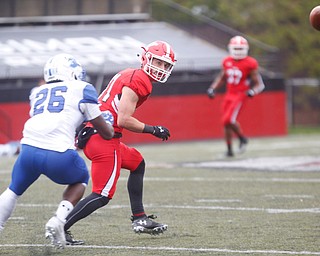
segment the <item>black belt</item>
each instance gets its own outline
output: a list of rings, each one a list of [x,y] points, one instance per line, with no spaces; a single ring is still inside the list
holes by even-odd
[[[122,133],[116,132],[115,131],[113,138],[121,138],[122,137]]]
[[[93,135],[97,134],[97,130],[91,127],[84,127],[78,134],[76,142],[77,146],[79,149],[83,149],[90,138]],[[116,132],[115,131],[113,138],[120,138],[122,137],[122,133]]]

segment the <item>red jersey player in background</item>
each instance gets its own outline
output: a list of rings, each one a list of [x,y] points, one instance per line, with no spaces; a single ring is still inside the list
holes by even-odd
[[[223,111],[222,119],[225,135],[225,141],[227,145],[227,151],[226,156],[231,157],[235,155],[232,147],[232,140],[233,132],[239,139],[239,151],[241,154],[245,150],[248,140],[243,133],[237,118],[245,101],[248,97],[252,97],[258,94],[264,90],[265,86],[261,77],[258,71],[258,61],[252,57],[248,56],[249,45],[246,39],[241,36],[232,37],[228,45],[229,55],[222,61],[222,70],[209,87],[207,93],[210,98],[215,98],[216,90],[223,85],[226,84],[226,93],[224,98],[222,107]]]
[[[168,43],[161,41],[156,41],[149,44],[146,48],[142,47],[143,51],[141,58],[141,69],[126,69],[116,74],[99,97],[100,111],[106,115],[112,115],[114,119],[114,125],[115,137],[107,143],[98,133],[91,136],[84,148],[84,153],[92,162],[91,168],[92,186],[92,193],[78,203],[68,217],[65,226],[66,237],[67,243],[75,245],[84,243],[83,241],[73,239],[68,229],[75,223],[81,219],[89,215],[96,210],[108,204],[114,195],[121,168],[129,170],[130,172],[127,185],[130,201],[132,213],[132,228],[135,233],[146,233],[154,235],[159,234],[167,230],[167,225],[156,222],[152,220],[155,216],[147,216],[145,212],[142,200],[143,188],[143,181],[145,169],[145,162],[143,156],[134,148],[128,146],[121,142],[122,130],[126,129],[133,132],[140,133],[149,133],[163,140],[167,140],[170,136],[169,130],[162,126],[155,126],[146,124],[133,117],[135,110],[147,100],[152,91],[152,82],[156,82],[165,83],[170,75],[176,61],[173,50]]]

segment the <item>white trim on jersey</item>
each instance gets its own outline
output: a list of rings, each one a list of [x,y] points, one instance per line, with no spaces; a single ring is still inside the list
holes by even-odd
[[[234,124],[236,123],[237,117],[241,108],[242,104],[243,103],[239,103],[238,106],[237,106],[232,114],[231,119],[231,123]]]
[[[111,103],[112,107],[116,114],[117,112],[118,114],[118,107],[120,100],[118,99],[118,95],[116,95],[114,99],[113,99]]]
[[[115,183],[116,176],[117,170],[117,151],[114,151],[114,167],[112,171],[112,174],[106,185],[103,189],[101,193],[101,195],[105,196],[106,197],[110,196],[109,195],[109,193]]]

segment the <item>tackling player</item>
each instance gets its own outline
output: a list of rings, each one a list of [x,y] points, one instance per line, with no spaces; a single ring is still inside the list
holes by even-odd
[[[21,151],[13,167],[11,184],[0,196],[0,232],[13,212],[19,197],[43,174],[57,184],[67,185],[55,215],[47,223],[45,227],[45,236],[51,239],[51,243],[58,248],[63,248],[66,244],[64,229],[65,219],[78,201],[82,198],[89,179],[89,174],[85,162],[78,154],[74,145],[75,130],[83,121],[90,121],[100,135],[101,140],[113,138],[114,132],[111,121],[103,117],[98,105],[98,95],[93,85],[83,81],[85,77],[85,72],[81,65],[70,54],[58,54],[47,61],[44,68],[44,77],[46,84],[40,86],[33,93],[31,99],[30,119],[25,123],[21,143]]]
[[[248,97],[252,97],[260,93],[264,90],[265,86],[261,77],[258,71],[258,61],[252,57],[248,56],[249,45],[246,39],[241,36],[236,36],[231,38],[228,47],[229,53],[230,55],[225,58],[222,63],[222,70],[210,86],[207,91],[209,98],[215,98],[216,90],[223,85],[226,84],[226,93],[224,98],[222,107],[223,109],[222,121],[224,126],[225,140],[227,147],[226,156],[230,157],[234,156],[232,145],[232,140],[233,132],[239,139],[239,153],[243,153],[249,140],[244,136],[237,118],[243,105]]]
[[[127,146],[121,142],[122,132],[123,129],[138,133],[149,133],[163,140],[167,140],[170,136],[169,130],[163,126],[146,124],[133,117],[135,110],[143,104],[148,98],[152,91],[152,82],[156,82],[165,83],[169,77],[176,61],[174,53],[171,47],[168,43],[161,41],[156,41],[149,44],[146,48],[142,47],[143,51],[141,58],[141,69],[126,69],[116,74],[99,97],[100,107],[101,111],[110,111],[114,118],[114,122],[115,138],[109,141],[104,140],[95,134],[91,136],[84,148],[84,153],[92,162],[91,170],[92,184],[92,193],[79,202],[67,218],[65,227],[67,239],[70,234],[68,230],[75,223],[100,208],[108,204],[114,195],[121,168],[129,170],[130,174],[128,180],[127,187],[129,195],[132,213],[132,228],[134,232],[139,233],[158,234],[167,230],[167,225],[152,221],[153,215],[149,216],[146,215],[142,201],[143,187],[143,181],[145,169],[145,162],[143,156],[135,148]],[[69,243],[74,245],[84,243],[80,240],[74,240],[70,235]]]

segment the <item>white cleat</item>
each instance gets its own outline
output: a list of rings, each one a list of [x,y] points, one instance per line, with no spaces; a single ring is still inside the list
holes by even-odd
[[[64,229],[64,222],[63,222],[55,216],[48,221],[45,227],[45,237],[50,239],[51,240],[51,244],[58,249],[62,249],[65,247],[66,243],[66,241]]]
[[[246,151],[248,143],[248,139],[246,138],[242,138],[244,139],[240,139],[240,141],[238,153],[242,154],[243,153]]]

